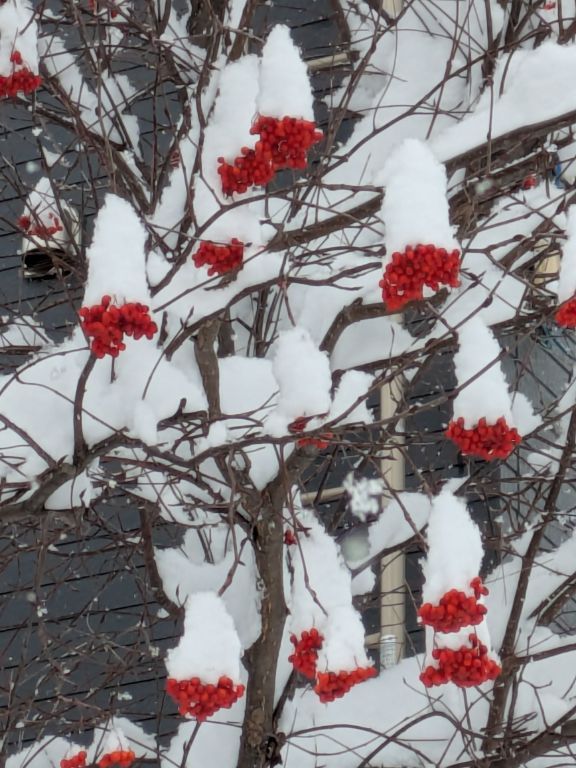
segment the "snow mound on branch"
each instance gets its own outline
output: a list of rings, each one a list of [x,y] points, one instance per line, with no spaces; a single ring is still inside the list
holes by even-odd
[[[63,738],[54,736],[47,736],[42,739],[27,746],[20,751],[6,758],[5,768],[46,768],[47,765],[51,768],[59,768],[60,762],[66,756],[71,745],[69,741]]]
[[[103,295],[110,294],[117,303],[125,301],[148,301],[149,291],[146,280],[145,253],[146,231],[142,222],[130,204],[116,195],[108,194],[104,204],[97,216],[92,244],[87,252],[88,264],[88,276],[83,304],[90,305],[99,303]]]
[[[199,677],[203,683],[216,684],[221,676],[227,676],[235,681],[239,680],[241,644],[232,620],[221,598],[215,592],[202,592],[190,596],[186,602],[183,634],[177,647],[169,650],[166,659],[166,667],[169,676],[178,680],[185,680],[194,677]]]
[[[258,56],[248,55],[223,67],[218,84],[219,91],[215,101],[213,112],[206,127],[202,152],[202,170],[209,184],[215,189],[221,189],[220,177],[217,172],[217,157],[222,157],[230,163],[238,156],[243,146],[253,146],[255,141],[254,136],[249,133],[257,109],[256,104],[260,66]]]
[[[204,552],[197,554],[198,532],[192,529],[186,532],[181,548],[155,549],[155,558],[166,595],[176,604],[184,605],[187,599],[196,592],[209,590],[218,591],[224,586],[230,574],[234,576],[221,598],[234,621],[243,648],[249,648],[260,634],[261,623],[259,594],[256,589],[257,574],[251,545],[243,539],[240,529],[234,529],[234,533],[237,537],[237,545],[240,556],[240,562],[235,570],[236,554],[231,545],[228,527],[210,526],[210,546],[215,562],[206,564]],[[218,555],[218,548],[223,551]]]
[[[423,590],[423,602],[437,604],[442,596],[451,589],[457,589],[470,594],[470,581],[479,575],[483,552],[480,530],[472,520],[464,503],[448,491],[443,491],[433,500],[427,531],[428,553],[423,568],[425,579]]]
[[[495,423],[500,417],[504,417],[509,426],[514,426],[511,398],[506,380],[499,361],[501,349],[492,332],[480,318],[473,317],[458,330],[459,347],[454,357],[455,370],[459,391],[454,403],[454,419],[464,417],[465,428],[473,428],[483,416],[489,424]]]
[[[568,113],[576,109],[576,95],[572,84],[576,81],[576,46],[546,42],[532,50],[516,48],[512,56],[506,54],[499,59],[494,75],[494,86],[482,95],[474,112],[449,128],[432,140],[431,145],[438,157],[445,160],[485,143],[488,134],[492,140],[508,132]]]
[[[267,429],[272,434],[282,434],[285,430],[288,422],[303,416],[315,416],[328,413],[331,402],[331,377],[329,359],[326,353],[319,350],[307,330],[300,326],[280,334],[274,350],[272,369],[279,387],[278,409],[267,421]]]
[[[566,241],[562,249],[562,257],[559,276],[557,293],[558,297],[558,302],[562,303],[572,298],[576,295],[576,206],[573,205],[568,208],[566,226]]]
[[[427,524],[431,511],[431,500],[424,493],[408,492],[401,492],[393,500],[388,503],[376,522],[371,525],[368,530],[369,538],[369,552],[367,558],[370,559],[383,550],[397,546],[415,536]]]
[[[88,750],[87,761],[88,765],[95,763],[100,756],[118,750],[132,750],[137,758],[154,758],[158,752],[155,738],[143,730],[140,726],[124,717],[113,717],[105,723],[95,727],[92,743]]]
[[[27,0],[11,0],[11,2],[0,5],[0,75],[7,77],[12,73],[13,67],[10,58],[15,50],[21,54],[24,65],[34,73],[38,73],[37,26],[31,5]]]
[[[257,103],[258,111],[262,116],[280,118],[287,116],[309,120],[314,120],[313,99],[307,67],[291,37],[289,27],[277,24],[271,31],[264,46],[262,54],[258,99]]]
[[[373,416],[368,409],[365,400],[375,376],[359,371],[350,370],[345,372],[342,377],[333,398],[328,418],[331,421],[336,420],[338,425],[358,423],[368,424],[373,422]]]
[[[364,628],[360,614],[351,605],[337,606],[330,611],[326,622],[322,630],[324,641],[322,647],[318,653],[317,667],[319,672],[328,671],[340,672],[345,671],[351,671],[359,667],[367,667],[370,663],[365,648],[364,640],[365,636]]]
[[[390,155],[376,181],[385,186],[385,191],[381,214],[385,227],[386,261],[390,260],[394,251],[403,251],[407,245],[432,244],[450,250],[459,247],[449,221],[449,207],[446,193],[447,183],[445,168],[435,157],[427,145],[417,139],[407,139]]]

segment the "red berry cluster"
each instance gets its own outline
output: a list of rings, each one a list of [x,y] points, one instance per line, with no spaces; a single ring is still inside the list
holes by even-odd
[[[87,755],[86,751],[82,750],[69,758],[63,758],[60,762],[60,768],[84,768],[86,765],[86,759]]]
[[[291,529],[287,529],[284,534],[284,544],[287,546],[295,545],[297,542],[297,540],[293,530]]]
[[[558,325],[568,328],[576,328],[576,297],[563,303],[555,313],[555,320]]]
[[[209,264],[208,277],[216,274],[220,275],[231,272],[240,268],[243,262],[244,248],[244,244],[236,238],[233,238],[228,245],[220,245],[211,241],[202,241],[198,250],[192,257],[195,266],[199,268]]]
[[[487,588],[483,586],[480,578],[476,577],[470,584],[475,593],[470,597],[462,591],[453,589],[444,594],[436,606],[426,602],[420,607],[418,614],[423,624],[432,627],[438,632],[447,633],[456,632],[468,625],[477,625],[481,623],[487,611],[486,607],[477,601],[481,595],[489,594]]]
[[[316,448],[319,450],[324,450],[329,447],[331,439],[335,436],[332,432],[326,432],[317,437],[302,437],[297,440],[297,447],[300,448],[311,446]],[[292,433],[301,433],[309,422],[314,417],[305,417],[303,416],[296,419],[288,425],[288,430]]]
[[[277,171],[285,168],[302,169],[307,165],[307,150],[322,139],[322,132],[318,131],[314,122],[286,116],[281,119],[259,116],[249,132],[260,137],[254,148],[242,147],[240,155],[230,165],[223,157],[218,158],[218,170],[221,180],[223,193],[228,196],[237,193],[243,193],[253,186],[264,186],[270,182]]]
[[[88,6],[89,10],[93,13],[97,13],[99,12],[97,0],[88,0]],[[113,20],[118,14],[118,10],[114,8],[110,10],[110,16]]]
[[[317,680],[314,690],[317,694],[322,702],[327,703],[343,696],[355,685],[377,675],[375,667],[370,666],[368,667],[360,667],[349,672],[343,671],[338,673],[334,672],[330,672],[318,673]]]
[[[130,302],[118,307],[111,304],[111,296],[104,295],[100,304],[90,307],[84,307],[79,310],[82,328],[88,337],[93,337],[91,344],[91,350],[97,358],[103,358],[107,353],[115,358],[126,348],[122,340],[124,335],[132,336],[137,340],[144,336],[150,340],[158,330],[157,326],[150,318],[148,306],[138,303]]]
[[[10,61],[14,66],[12,73],[7,76],[0,76],[0,97],[14,97],[20,92],[25,93],[30,93],[36,90],[41,84],[41,77],[32,73],[23,63],[22,55],[15,49],[10,56]]]
[[[535,175],[530,175],[525,177],[522,183],[522,189],[527,190],[531,189],[537,186],[538,181]]]
[[[235,159],[232,164],[226,162],[222,156],[218,158],[218,172],[221,180],[223,195],[230,196],[235,193],[244,193],[253,186],[264,186],[270,182],[274,176],[274,169],[271,163],[266,159],[247,147],[242,147],[240,156]]]
[[[487,681],[496,679],[501,671],[500,666],[493,660],[488,657],[488,651],[486,646],[480,642],[475,634],[470,634],[469,638],[470,646],[462,646],[458,651],[446,648],[437,648],[432,651],[432,657],[437,661],[438,666],[428,666],[420,675],[420,679],[427,688],[452,682],[461,687],[473,687]]]
[[[244,693],[244,686],[240,684],[235,685],[229,677],[221,676],[216,685],[202,683],[198,677],[183,681],[178,681],[172,678],[167,679],[166,689],[169,695],[176,701],[181,715],[191,715],[199,721],[204,721],[218,710],[222,708],[230,708]]]
[[[309,679],[314,679],[316,676],[316,667],[318,652],[322,647],[324,638],[315,627],[308,631],[303,631],[299,639],[295,635],[291,635],[290,639],[294,647],[294,652],[288,659],[292,664],[295,669]]]
[[[256,119],[249,133],[260,137],[255,146],[255,152],[268,159],[276,170],[287,168],[296,169],[305,169],[307,164],[307,152],[315,144],[321,141],[323,137],[322,131],[317,130],[315,122],[286,116],[281,119],[261,116]]]
[[[382,298],[387,307],[392,311],[400,309],[410,301],[422,299],[424,286],[436,291],[441,284],[456,288],[459,284],[460,251],[456,249],[449,252],[443,248],[437,248],[434,244],[424,245],[420,244],[413,247],[408,245],[403,252],[393,252],[391,261],[386,267],[383,277],[379,284],[382,289]]]
[[[127,768],[135,761],[135,753],[131,750],[116,750],[105,754],[98,760],[97,765],[101,768],[110,768],[110,766],[117,765],[123,768]]]
[[[446,434],[459,448],[462,454],[475,456],[487,461],[507,458],[521,441],[521,437],[516,428],[509,427],[504,417],[500,417],[495,424],[487,424],[486,419],[482,417],[473,429],[466,429],[464,425],[464,418],[460,417],[455,421],[450,422]]]
[[[63,227],[58,217],[52,213],[48,213],[47,216],[52,221],[51,225],[47,225],[39,221],[33,224],[31,218],[25,214],[18,219],[18,226],[27,234],[31,236],[36,236],[44,238],[48,238],[59,232],[63,231]]]

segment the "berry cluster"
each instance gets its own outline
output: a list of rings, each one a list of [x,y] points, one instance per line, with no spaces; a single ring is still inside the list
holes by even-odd
[[[367,667],[360,667],[349,672],[343,671],[338,673],[332,672],[318,673],[317,680],[314,690],[317,694],[322,702],[327,703],[343,696],[355,685],[364,681],[376,675],[376,669],[372,666]]]
[[[193,678],[189,680],[179,681],[172,678],[167,679],[166,690],[178,705],[180,715],[191,715],[201,722],[205,720],[221,708],[230,708],[244,693],[244,686],[240,684],[235,685],[229,677],[221,676],[216,685],[202,683],[199,678]]]
[[[477,601],[481,595],[488,595],[488,590],[482,584],[480,578],[476,577],[470,584],[475,594],[468,596],[465,592],[453,589],[444,594],[436,606],[425,602],[418,611],[422,624],[433,627],[436,631],[444,633],[456,632],[468,625],[477,625],[481,623],[487,611],[486,607]]]
[[[284,533],[284,544],[287,546],[295,545],[297,542],[297,540],[293,530],[291,529],[287,529]]]
[[[321,433],[320,437],[302,437],[297,440],[297,448],[309,447],[309,446],[317,448],[319,450],[324,450],[329,447],[330,441],[334,436],[332,432]],[[288,425],[288,430],[292,433],[299,433],[303,432],[308,423],[314,417],[305,417],[303,416],[296,419]]]
[[[260,137],[256,144],[255,150],[256,154],[268,159],[275,170],[287,168],[294,169],[305,169],[307,164],[307,152],[315,144],[321,141],[323,137],[322,131],[317,130],[315,122],[286,116],[281,119],[261,116],[256,119],[249,133]]]
[[[88,0],[88,6],[89,10],[93,13],[97,13],[99,12],[97,0]],[[113,8],[110,11],[110,16],[113,20],[118,14],[118,10]]]
[[[111,296],[104,295],[100,304],[89,307],[84,307],[79,310],[82,328],[88,337],[93,337],[91,344],[91,350],[97,358],[103,358],[107,353],[115,358],[126,348],[122,340],[124,335],[132,336],[137,340],[144,336],[150,340],[158,330],[157,326],[150,318],[148,306],[138,303],[130,302],[118,307],[111,304]]]
[[[294,652],[288,659],[292,664],[295,669],[309,679],[314,679],[316,676],[316,668],[318,652],[322,647],[324,638],[315,627],[308,631],[303,631],[299,639],[293,634],[290,639],[294,647]]]
[[[524,178],[522,182],[522,189],[527,190],[531,189],[537,186],[538,182],[537,177],[533,174]]]
[[[449,252],[443,248],[438,248],[432,244],[426,245],[419,244],[414,247],[408,245],[403,252],[393,252],[391,260],[386,267],[383,277],[379,284],[382,289],[382,298],[387,308],[393,311],[400,309],[409,302],[422,299],[424,286],[437,291],[440,285],[455,287],[459,286],[460,251],[456,249]]]
[[[430,687],[451,682],[461,687],[473,687],[487,681],[496,679],[501,671],[500,666],[493,660],[488,657],[488,648],[480,642],[475,634],[470,634],[469,638],[470,646],[462,646],[458,651],[446,648],[437,648],[432,651],[432,655],[438,666],[427,666],[420,675],[420,679],[426,687]]]
[[[256,154],[254,150],[247,147],[242,147],[240,156],[235,159],[232,164],[226,162],[222,156],[218,158],[218,172],[221,180],[223,195],[230,196],[235,193],[244,193],[253,186],[264,186],[270,182],[274,176],[274,169],[270,161]]]
[[[323,134],[317,130],[314,122],[286,116],[280,119],[276,118],[259,116],[251,128],[250,133],[259,137],[254,148],[242,147],[240,155],[231,163],[226,162],[224,158],[218,158],[218,170],[221,180],[223,194],[229,196],[235,193],[243,193],[254,186],[264,186],[270,182],[277,171],[285,168],[302,169],[307,165],[307,152],[313,145],[321,140]]]
[[[135,753],[131,750],[116,750],[105,754],[98,760],[97,765],[101,768],[110,768],[110,766],[117,765],[121,768],[127,768],[135,761]]]
[[[566,328],[576,328],[576,298],[573,298],[562,304],[556,312],[555,315],[555,322],[559,325]]]
[[[209,264],[208,276],[225,274],[237,270],[242,266],[244,251],[244,244],[236,238],[233,238],[228,245],[220,245],[211,241],[202,241],[198,250],[193,256],[194,265],[199,268]]]
[[[12,73],[7,76],[0,76],[0,97],[14,97],[20,92],[25,93],[30,93],[36,90],[41,84],[41,77],[32,73],[23,63],[22,55],[15,49],[10,56],[10,61],[14,66]]]
[[[445,435],[456,444],[464,455],[472,455],[487,461],[507,458],[521,441],[521,437],[515,427],[509,427],[504,417],[500,417],[495,424],[487,424],[486,419],[482,417],[473,429],[466,429],[464,425],[464,418],[460,417],[455,421],[451,421]]]
[[[45,239],[51,237],[57,233],[63,231],[63,227],[58,217],[52,213],[48,213],[47,215],[52,224],[48,225],[38,221],[33,224],[30,216],[24,215],[18,219],[18,225],[27,235],[41,237]]]
[[[63,758],[60,762],[60,768],[84,768],[86,765],[86,761],[87,755],[86,751],[82,750],[69,758]]]

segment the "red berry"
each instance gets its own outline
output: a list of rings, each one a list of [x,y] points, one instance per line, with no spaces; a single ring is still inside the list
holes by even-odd
[[[352,671],[330,672],[318,673],[317,680],[314,690],[317,694],[322,702],[330,702],[345,695],[353,686],[366,680],[376,675],[376,669],[372,666],[367,667],[359,667]]]
[[[316,675],[316,668],[318,652],[322,647],[324,638],[315,627],[310,630],[302,632],[299,638],[292,634],[290,639],[294,647],[294,653],[290,655],[288,660],[292,663],[294,669],[310,679],[314,679]]]
[[[107,354],[115,358],[127,347],[123,342],[124,335],[133,336],[136,340],[144,337],[151,339],[158,329],[155,323],[151,320],[148,307],[139,303],[127,303],[119,307],[111,304],[111,296],[104,295],[100,304],[90,307],[84,307],[79,310],[81,325],[86,335],[93,338],[91,345],[92,352],[98,358],[102,358]]]
[[[229,677],[221,676],[216,684],[203,684],[197,677],[187,681],[177,681],[169,677],[166,683],[166,689],[168,693],[178,704],[180,714],[193,716],[199,721],[203,721],[214,714],[218,709],[231,707],[244,693],[244,685],[235,685]]]
[[[555,314],[555,320],[558,325],[568,328],[576,328],[576,296],[561,305]]]
[[[199,268],[209,264],[208,276],[225,274],[237,270],[242,266],[244,251],[244,244],[236,238],[233,238],[228,245],[220,245],[211,241],[202,241],[198,250],[192,257],[195,266]]]
[[[509,427],[504,417],[500,417],[494,424],[488,424],[484,418],[480,419],[476,426],[471,429],[465,429],[464,417],[460,417],[455,421],[451,421],[445,435],[456,444],[464,455],[472,455],[487,461],[507,458],[517,445],[521,442],[521,436],[515,428]]]
[[[390,261],[385,269],[383,277],[379,284],[382,289],[382,298],[388,309],[394,311],[400,309],[411,301],[423,299],[423,288],[427,287],[436,291],[441,284],[456,288],[459,284],[460,252],[455,249],[449,253],[446,249],[430,245],[420,244],[414,247],[408,245],[403,252],[394,252]]]
[[[418,612],[422,624],[433,627],[436,631],[444,633],[456,632],[466,626],[481,624],[487,610],[485,606],[477,602],[481,595],[488,595],[488,590],[483,586],[480,577],[475,577],[470,585],[475,595],[469,596],[462,591],[451,590],[443,595],[437,606],[427,603],[421,606]]]

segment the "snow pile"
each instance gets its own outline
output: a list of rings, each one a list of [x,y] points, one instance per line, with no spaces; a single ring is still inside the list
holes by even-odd
[[[128,762],[131,753],[133,761],[136,758],[154,758],[158,752],[155,738],[146,732],[138,725],[123,717],[111,717],[108,721],[101,725],[95,727],[92,742],[88,750],[88,764],[100,763],[104,757],[104,763],[114,764],[110,760],[110,755],[115,752],[124,753],[124,759]]]
[[[146,280],[145,261],[145,246],[147,234],[143,224],[131,204],[116,195],[108,194],[102,207],[97,216],[92,243],[87,253],[88,263],[88,275],[84,297],[84,305],[98,304],[103,295],[111,294],[116,303],[126,301],[148,301],[149,291]]]
[[[0,76],[6,77],[10,76],[14,69],[14,53],[18,51],[22,60],[21,64],[34,73],[38,73],[37,26],[31,4],[28,0],[12,0],[8,2],[4,1],[0,6]]]
[[[316,628],[325,639],[318,653],[318,671],[352,671],[369,663],[364,646],[364,631],[360,615],[352,605],[351,576],[341,557],[337,545],[312,515],[300,513],[299,518],[306,532],[298,536],[298,547],[291,547],[292,582],[289,603],[290,613],[289,632],[298,638],[305,631]]]
[[[241,644],[232,619],[220,597],[215,592],[201,592],[190,596],[186,602],[183,634],[177,646],[169,651],[166,658],[166,667],[169,676],[177,680],[184,680],[194,677],[200,678],[202,682],[216,684],[222,676],[227,676],[234,680],[238,680],[240,675],[240,662]]]
[[[432,505],[426,536],[429,548],[423,569],[425,580],[423,591],[423,601],[436,604],[445,593],[452,588],[470,593],[470,583],[479,573],[483,555],[480,532],[477,525],[472,521],[466,507],[465,503],[449,492],[444,491],[435,498]]]
[[[455,373],[458,385],[458,393],[454,401],[454,419],[463,418],[466,428],[473,428],[482,417],[489,423],[493,423],[503,416],[509,425],[513,425],[512,400],[500,362],[501,349],[492,332],[479,317],[472,317],[458,331],[459,346],[454,358]]]
[[[319,350],[307,330],[300,326],[281,333],[274,349],[272,369],[279,388],[278,408],[267,420],[266,427],[271,434],[283,434],[289,422],[302,417],[326,415],[329,411],[331,402],[331,377],[329,361],[327,354]]]
[[[155,559],[166,595],[177,605],[184,605],[189,597],[200,591],[210,591],[219,592],[227,582],[231,572],[235,576],[223,593],[221,598],[236,627],[243,649],[250,647],[260,634],[260,600],[256,585],[257,575],[252,547],[238,526],[231,531],[227,525],[214,525],[214,520],[209,515],[198,512],[195,516],[195,526],[186,531],[182,545],[177,548],[155,549]],[[208,527],[210,548],[212,563],[206,563],[204,550],[201,546],[201,534],[198,528]],[[241,553],[241,562],[237,564],[237,553],[233,547],[235,537],[237,550]],[[175,497],[172,501],[174,509],[180,508],[179,499]],[[189,519],[180,521],[190,525]]]
[[[276,25],[269,34],[262,52],[257,108],[260,115],[278,118],[289,116],[313,120],[313,98],[306,63],[302,60],[299,50],[292,41],[289,27],[282,25]]]
[[[446,194],[447,182],[445,168],[435,157],[427,145],[417,139],[407,139],[391,154],[376,181],[386,187],[381,213],[385,228],[386,261],[390,260],[394,251],[402,251],[406,246],[430,243],[448,250],[458,248],[449,219],[449,208]]]

